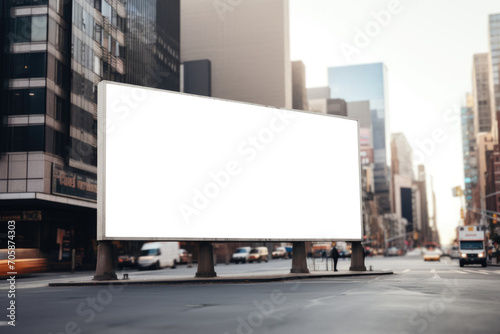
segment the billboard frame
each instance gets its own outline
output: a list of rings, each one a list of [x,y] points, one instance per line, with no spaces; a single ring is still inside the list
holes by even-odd
[[[362,175],[362,171],[360,151],[360,129],[359,120],[343,116],[327,114],[322,114],[315,112],[268,106],[252,103],[197,95],[134,85],[114,82],[110,81],[101,81],[98,85],[98,135],[97,142],[98,150],[97,165],[97,241],[192,241],[197,242],[201,241],[214,242],[300,242],[308,241],[317,242],[343,241],[347,242],[363,240],[363,223],[362,200],[363,196]],[[359,221],[361,225],[359,238],[249,238],[195,238],[185,237],[181,238],[171,237],[109,237],[105,236],[106,221],[106,177],[105,173],[106,169],[106,93],[107,85],[113,85],[141,89],[145,89],[160,92],[194,97],[200,99],[206,99],[269,108],[273,110],[282,110],[300,113],[311,114],[321,117],[330,117],[344,119],[356,122],[357,132],[357,161],[359,188]]]

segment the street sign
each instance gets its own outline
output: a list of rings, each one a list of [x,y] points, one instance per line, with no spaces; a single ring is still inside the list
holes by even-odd
[[[245,240],[268,241],[362,240],[360,164],[358,122],[349,118],[305,112],[294,111],[114,83],[104,82],[99,84],[98,101],[98,240],[189,240],[228,241]]]

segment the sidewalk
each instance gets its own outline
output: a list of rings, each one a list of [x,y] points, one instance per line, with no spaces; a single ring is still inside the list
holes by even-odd
[[[169,277],[154,275],[150,275],[154,277],[135,279],[131,274],[128,280],[124,279],[118,274],[120,279],[111,281],[94,281],[86,279],[76,280],[65,282],[56,282],[47,284],[49,287],[94,286],[99,286],[112,284],[131,285],[170,285],[193,284],[213,284],[236,283],[256,283],[275,282],[305,279],[328,278],[378,275],[389,275],[394,273],[391,271],[366,271],[362,272],[356,271],[340,271],[336,272],[328,271],[317,271],[309,273],[293,274],[282,271],[263,274],[261,273],[249,273],[244,275],[238,274],[226,274],[211,278],[198,278],[191,276],[173,276]]]

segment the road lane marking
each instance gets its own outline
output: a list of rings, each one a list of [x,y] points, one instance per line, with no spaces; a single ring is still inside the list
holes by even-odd
[[[479,270],[464,269],[466,271],[470,273],[477,273],[485,275],[489,275],[489,273],[485,272],[477,271]]]
[[[478,270],[479,273],[483,273],[489,275],[490,272],[485,270]]]
[[[468,274],[470,273],[468,273],[463,271],[457,270],[451,270],[454,272],[467,275]]]
[[[406,269],[402,271],[402,273],[406,273],[412,270],[410,269]]]
[[[436,269],[431,269],[430,272],[432,273],[436,273]]]

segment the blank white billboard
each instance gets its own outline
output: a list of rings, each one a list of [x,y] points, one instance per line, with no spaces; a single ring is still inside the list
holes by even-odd
[[[299,111],[294,111],[107,82],[99,83],[98,107],[98,240],[136,240],[291,241],[362,240],[361,196],[358,125],[356,120],[346,118]]]

